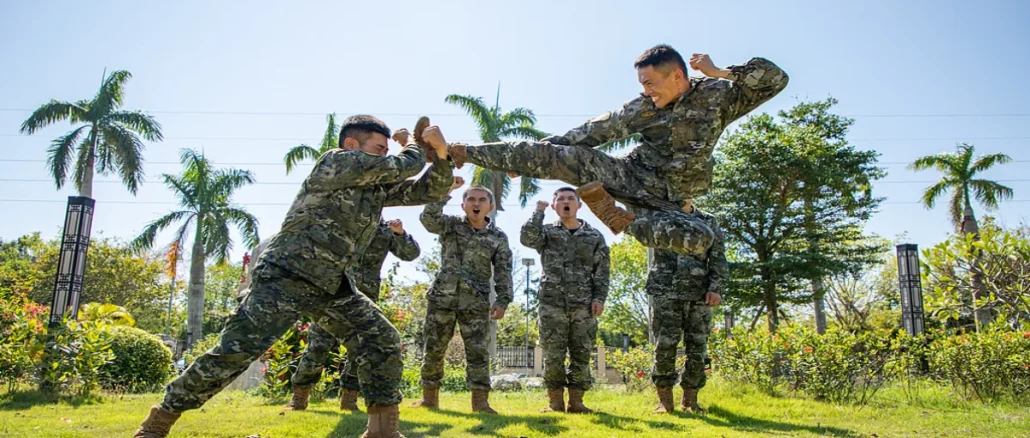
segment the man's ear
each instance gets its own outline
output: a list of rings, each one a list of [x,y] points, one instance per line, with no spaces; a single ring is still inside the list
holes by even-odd
[[[343,140],[342,149],[350,151],[357,150],[359,149],[360,144],[355,138],[348,137]]]

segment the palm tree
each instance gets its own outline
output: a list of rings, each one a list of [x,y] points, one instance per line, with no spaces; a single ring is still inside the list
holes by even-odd
[[[116,171],[130,192],[135,195],[144,176],[142,153],[144,149],[140,136],[149,141],[159,141],[163,139],[160,124],[150,116],[138,111],[120,110],[124,101],[124,86],[132,75],[127,71],[115,71],[110,76],[105,75],[99,90],[92,100],[81,100],[73,103],[53,100],[37,108],[21,126],[20,132],[30,135],[56,122],[68,120],[74,125],[82,125],[64,135],[53,140],[48,151],[47,165],[58,189],[62,188],[74,159],[73,183],[81,196],[92,198],[93,175],[95,171],[104,176]]]
[[[517,108],[503,113],[499,105],[499,88],[494,107],[488,107],[481,97],[453,94],[446,97],[445,102],[459,106],[471,117],[478,127],[481,140],[486,143],[501,141],[503,138],[510,137],[529,139],[540,139],[549,135],[535,128],[536,118],[531,109]],[[474,170],[473,184],[489,187],[495,194],[497,211],[503,211],[503,202],[510,190],[511,178],[504,172],[498,172],[476,166]],[[530,198],[538,193],[540,189],[539,183],[535,178],[521,177],[521,184],[519,194],[519,202],[522,207],[526,206]]]
[[[989,210],[998,208],[998,200],[1012,199],[1013,190],[994,181],[976,178],[979,174],[997,165],[1011,162],[1011,158],[1004,154],[993,154],[980,157],[974,161],[974,146],[966,143],[958,144],[956,153],[942,153],[919,158],[908,167],[912,170],[920,171],[932,168],[941,172],[944,176],[940,181],[926,189],[922,197],[922,202],[927,209],[933,208],[937,199],[951,190],[951,197],[949,205],[949,217],[958,232],[962,232],[963,209],[973,222],[969,225],[975,229],[975,217],[972,213],[972,201],[974,197]]]
[[[307,160],[317,160],[321,155],[330,150],[338,147],[338,126],[335,121],[335,113],[327,114],[327,127],[317,150],[305,144],[301,144],[293,147],[285,155],[284,160],[286,167],[286,173],[288,174],[301,162]]]
[[[164,183],[176,194],[182,209],[172,212],[148,224],[139,236],[130,243],[136,250],[148,250],[153,247],[157,233],[178,221],[182,221],[170,246],[170,252],[177,248],[185,248],[190,231],[194,230],[191,258],[187,305],[187,349],[202,336],[202,321],[204,305],[204,262],[213,256],[218,264],[225,264],[233,244],[230,234],[230,223],[238,229],[247,247],[254,247],[259,241],[257,219],[232,201],[234,191],[246,185],[254,183],[253,175],[247,170],[229,169],[214,169],[211,162],[202,154],[190,149],[184,149],[181,153],[181,161],[185,170],[178,176],[163,174]]]

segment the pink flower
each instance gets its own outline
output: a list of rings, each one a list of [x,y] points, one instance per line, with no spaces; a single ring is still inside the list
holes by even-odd
[[[262,375],[266,374],[267,370],[267,365],[262,365],[261,370]]]
[[[307,331],[310,324],[303,324],[300,328],[301,331]]]

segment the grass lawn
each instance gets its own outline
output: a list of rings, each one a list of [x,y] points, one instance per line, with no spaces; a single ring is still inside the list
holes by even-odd
[[[955,400],[942,388],[924,388],[913,401],[899,389],[884,390],[866,407],[840,406],[799,398],[767,396],[752,389],[713,379],[702,393],[702,404],[710,409],[707,416],[651,414],[657,399],[652,393],[624,393],[617,389],[600,389],[587,393],[586,404],[599,412],[588,415],[538,413],[547,401],[543,391],[492,394],[491,403],[501,416],[470,414],[469,393],[441,393],[441,411],[408,408],[411,398],[402,402],[401,431],[408,437],[438,436],[443,437],[492,436],[517,437],[646,437],[825,436],[886,437],[911,436],[938,437],[1030,437],[1030,411],[1025,406],[991,405]],[[313,401],[306,412],[279,413],[284,400],[273,400],[229,391],[213,398],[203,409],[185,413],[171,433],[172,437],[242,437],[257,434],[264,438],[297,437],[357,437],[364,429],[366,414],[342,414],[337,409],[338,400]],[[129,437],[161,395],[107,395],[96,401],[72,400],[46,404],[37,392],[20,392],[0,395],[0,437]]]

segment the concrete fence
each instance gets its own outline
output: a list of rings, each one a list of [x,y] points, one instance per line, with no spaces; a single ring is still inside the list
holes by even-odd
[[[531,377],[543,377],[543,348],[536,346],[526,347],[522,346],[514,347],[497,347],[497,353],[500,369],[493,374],[521,374]],[[591,373],[596,383],[623,384],[623,376],[617,371],[607,366],[607,356],[614,347],[607,347],[603,345],[598,345],[591,358]]]

